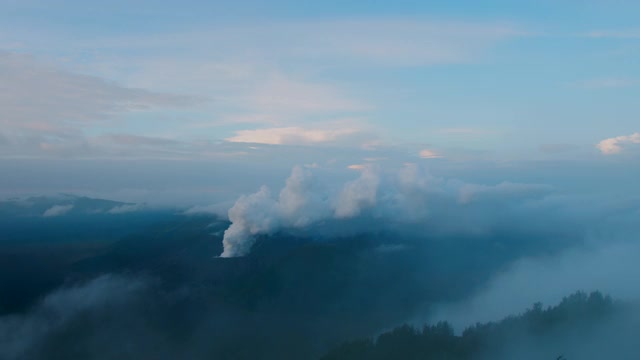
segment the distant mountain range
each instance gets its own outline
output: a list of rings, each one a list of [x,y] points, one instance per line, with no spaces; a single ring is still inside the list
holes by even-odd
[[[135,211],[141,209],[145,205],[132,203],[123,202],[79,196],[68,194],[60,194],[52,196],[39,196],[15,198],[0,200],[0,216],[39,217],[56,217],[66,215],[91,214],[120,214]]]

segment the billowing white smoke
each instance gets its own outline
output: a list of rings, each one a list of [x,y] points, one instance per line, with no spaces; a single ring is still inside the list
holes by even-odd
[[[380,183],[379,176],[369,169],[366,169],[359,178],[346,184],[338,197],[334,215],[338,218],[347,218],[359,215],[363,209],[372,207],[376,205],[378,188]]]
[[[230,227],[225,231],[223,242],[224,250],[220,257],[232,257],[244,255],[248,253],[255,240],[252,236],[261,233],[266,233],[277,227],[276,222],[272,215],[274,209],[276,204],[271,198],[270,190],[265,186],[262,186],[258,192],[248,196],[242,196],[229,211],[229,218],[232,223]]]
[[[247,196],[240,197],[229,211],[229,218],[232,224],[225,232],[223,242],[224,250],[220,257],[232,257],[246,255],[250,250],[255,240],[254,236],[258,234],[268,234],[281,227],[303,227],[330,215],[330,210],[327,198],[320,195],[317,190],[310,170],[295,166],[291,175],[286,181],[286,186],[281,190],[278,199],[273,199],[270,191],[266,186],[262,186],[258,192]]]
[[[281,190],[277,199],[273,198],[269,189],[265,186],[261,187],[259,191],[250,195],[240,197],[229,211],[229,220],[233,223],[225,232],[223,242],[224,250],[220,257],[233,257],[247,255],[255,241],[255,235],[262,234],[268,234],[280,228],[302,228],[322,219],[333,217],[340,218],[346,218],[357,216],[363,209],[375,206],[379,181],[378,175],[371,169],[365,169],[359,178],[346,184],[337,198],[329,194],[323,194],[315,183],[311,170],[296,166],[287,180],[285,187]]]
[[[278,197],[274,199],[268,187],[264,186],[256,193],[240,197],[228,213],[231,225],[225,232],[223,242],[224,250],[220,257],[234,257],[249,254],[257,235],[274,233],[280,229],[303,228],[327,219],[342,220],[362,216],[366,213],[372,216],[388,218],[403,222],[424,219],[429,215],[427,201],[434,207],[452,209],[452,205],[467,206],[477,198],[489,198],[493,201],[505,196],[513,199],[514,195],[530,194],[543,195],[549,192],[550,188],[542,185],[504,183],[493,186],[467,184],[456,180],[447,181],[428,175],[414,164],[407,164],[401,171],[390,177],[383,177],[379,169],[369,166],[363,168],[358,178],[332,190],[328,187],[322,187],[316,182],[310,169],[295,166]]]

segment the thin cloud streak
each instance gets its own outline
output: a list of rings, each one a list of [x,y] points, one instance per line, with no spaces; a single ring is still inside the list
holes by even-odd
[[[596,30],[586,33],[585,36],[590,38],[599,39],[608,39],[612,38],[617,39],[640,39],[640,29],[624,29],[622,30]]]

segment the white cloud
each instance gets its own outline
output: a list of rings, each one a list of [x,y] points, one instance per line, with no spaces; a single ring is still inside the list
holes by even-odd
[[[140,204],[126,204],[124,205],[116,206],[107,211],[110,214],[121,214],[133,212],[138,211],[144,208],[144,206]]]
[[[630,135],[623,136],[619,136],[602,140],[596,146],[603,154],[607,155],[611,155],[621,153],[625,145],[630,144],[640,144],[640,133],[637,132]]]
[[[228,202],[223,202],[217,203],[210,205],[199,205],[191,207],[183,212],[188,215],[213,214],[217,216],[222,219],[226,218],[228,215],[228,210],[234,205],[233,201]]]
[[[272,128],[237,131],[235,136],[225,139],[230,142],[255,143],[277,145],[301,145],[312,144],[333,143],[339,140],[359,134],[361,131],[355,128],[345,128],[336,130],[316,129],[307,129],[299,127],[283,127],[279,128]]]
[[[424,159],[431,159],[438,158],[442,158],[442,156],[433,150],[429,149],[424,149],[419,152],[419,156]]]
[[[70,205],[55,205],[48,209],[43,213],[43,217],[55,217],[64,215],[70,211],[72,209],[73,209],[74,205],[68,204]]]
[[[348,169],[361,171],[366,169],[367,167],[367,165],[363,164],[352,164],[347,166]]]

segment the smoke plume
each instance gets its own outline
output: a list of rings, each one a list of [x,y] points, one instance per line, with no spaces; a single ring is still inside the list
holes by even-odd
[[[368,217],[391,222],[410,223],[441,216],[445,218],[455,212],[458,218],[464,213],[465,221],[483,221],[484,212],[475,206],[476,202],[490,203],[506,211],[521,199],[544,197],[552,191],[552,187],[535,184],[522,184],[505,182],[495,185],[485,185],[469,184],[459,180],[447,180],[433,176],[414,164],[407,164],[397,173],[386,173],[372,166],[363,167],[358,178],[337,186],[326,185],[317,180],[311,169],[295,166],[278,197],[274,197],[268,187],[262,186],[256,193],[241,196],[227,213],[232,224],[225,232],[223,242],[224,250],[220,257],[234,257],[248,254],[256,240],[256,236],[272,234],[280,230],[305,228],[323,221],[345,222],[358,217]],[[446,227],[447,220],[442,222],[442,226]],[[479,225],[475,223],[472,227],[477,229]]]

